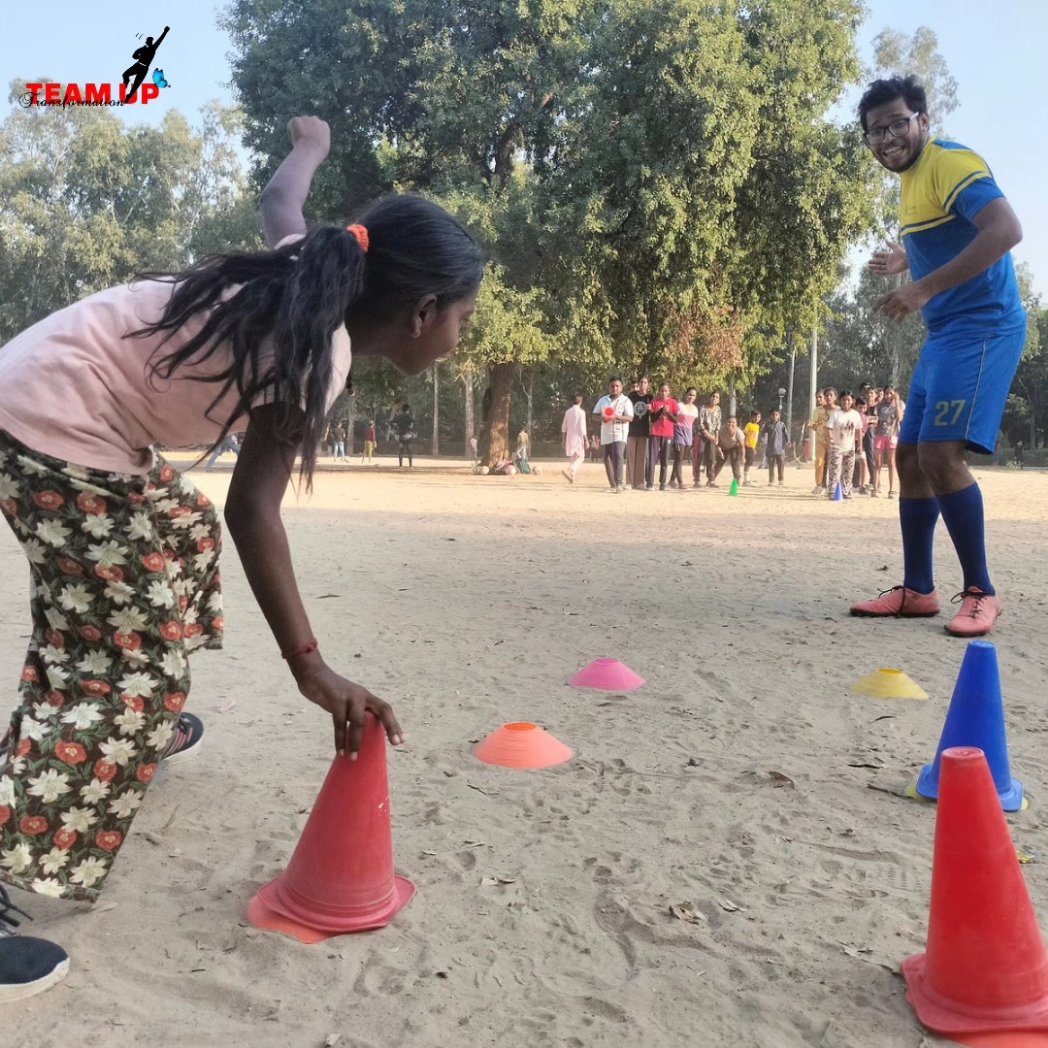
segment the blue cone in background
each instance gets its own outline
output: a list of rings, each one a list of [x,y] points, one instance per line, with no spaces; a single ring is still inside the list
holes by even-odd
[[[1012,778],[1007,744],[1000,677],[995,646],[988,641],[974,640],[968,644],[950,704],[934,761],[921,769],[916,788],[917,793],[926,798],[938,799],[941,755],[945,749],[957,746],[973,746],[984,751],[1003,810],[1019,811],[1023,804],[1023,784]]]

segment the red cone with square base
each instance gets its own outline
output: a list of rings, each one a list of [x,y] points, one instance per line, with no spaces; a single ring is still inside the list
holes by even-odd
[[[907,995],[921,1023],[935,1032],[950,1035],[1005,1031],[1048,1031],[1048,956],[984,752],[973,747],[953,747],[942,752],[940,788],[936,824],[927,953],[904,960],[902,967],[908,988]]]
[[[394,875],[385,732],[375,717],[369,714],[358,761],[336,756],[288,866],[281,875],[258,891],[249,908],[248,917],[258,927],[290,934],[305,942],[316,942],[333,935],[384,927],[416,892],[411,882]]]

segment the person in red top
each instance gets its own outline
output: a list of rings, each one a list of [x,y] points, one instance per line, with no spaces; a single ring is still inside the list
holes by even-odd
[[[654,490],[654,472],[656,460],[660,467],[659,489],[665,491],[667,487],[667,477],[669,454],[673,439],[674,427],[679,411],[678,402],[670,396],[670,386],[663,382],[649,408],[650,435],[646,477],[646,490]]]
[[[377,435],[375,423],[373,419],[369,420],[365,431],[364,446],[361,462],[374,462],[374,454],[377,444]]]

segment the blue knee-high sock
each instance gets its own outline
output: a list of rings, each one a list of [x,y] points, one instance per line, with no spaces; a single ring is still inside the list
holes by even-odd
[[[989,579],[985,548],[983,500],[978,484],[974,483],[967,488],[938,498],[942,515],[956,550],[962,568],[964,589],[975,587],[988,594],[996,593]]]
[[[904,575],[903,584],[908,588],[923,594],[934,591],[933,560],[933,549],[934,531],[939,515],[939,501],[935,498],[899,498],[899,511],[903,545],[904,563]]]

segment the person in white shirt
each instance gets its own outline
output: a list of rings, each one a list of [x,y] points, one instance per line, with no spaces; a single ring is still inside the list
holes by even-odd
[[[842,390],[840,396],[840,406],[831,413],[826,425],[829,438],[829,458],[827,487],[827,497],[831,499],[835,496],[837,484],[841,484],[843,498],[851,499],[853,474],[856,453],[860,450],[863,430],[862,416],[854,409],[854,399],[850,390]]]
[[[609,381],[608,394],[600,398],[592,411],[601,421],[601,445],[604,455],[604,462],[611,491],[618,492],[624,491],[625,455],[629,424],[634,416],[633,406],[629,398],[622,393],[622,379],[614,375]]]
[[[562,470],[562,474],[570,483],[574,483],[578,471],[585,458],[588,444],[587,435],[587,421],[582,407],[583,397],[582,393],[575,393],[573,405],[566,410],[561,426],[564,442],[564,451],[569,460],[568,469]]]

